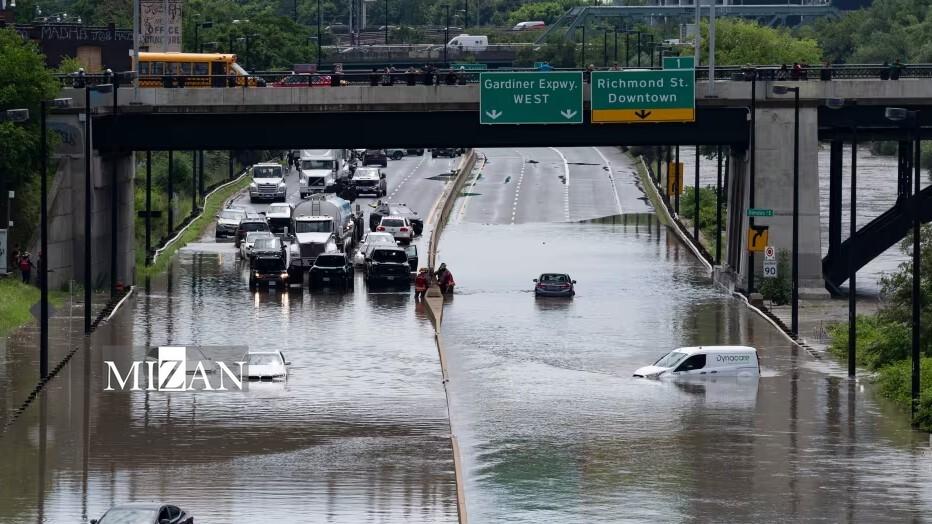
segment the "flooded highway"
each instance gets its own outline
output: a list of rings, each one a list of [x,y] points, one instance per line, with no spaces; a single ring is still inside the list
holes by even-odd
[[[471,522],[666,522],[685,521],[766,522],[819,520],[833,522],[918,522],[932,507],[929,435],[909,430],[908,419],[877,400],[865,383],[849,383],[840,366],[797,349],[777,330],[738,301],[716,289],[689,250],[644,214],[615,217],[600,224],[553,221],[492,224],[467,214],[445,230],[440,252],[457,279],[457,292],[446,305],[442,330],[450,377],[451,421],[463,456],[467,510]],[[746,343],[759,349],[764,377],[750,383],[724,379],[691,383],[668,383],[632,378],[632,372],[678,346]],[[532,279],[545,271],[566,272],[578,281],[574,299],[534,299]],[[631,178],[617,180],[622,206],[637,199]],[[570,200],[578,179],[588,178],[592,166],[570,167]],[[490,195],[498,180],[495,174],[482,177],[472,192]],[[562,195],[533,202],[534,206],[562,210]],[[557,165],[540,176],[557,177],[563,168]],[[575,150],[597,164],[598,154]],[[500,152],[483,150],[492,159]]]
[[[140,285],[124,311],[94,334],[92,352],[81,351],[0,440],[0,454],[8,458],[0,472],[0,522],[83,522],[98,517],[111,505],[132,500],[172,502],[194,515],[198,523],[230,523],[254,516],[262,522],[456,522],[457,512],[449,422],[432,326],[408,289],[368,291],[359,272],[354,290],[291,291],[248,291],[246,265],[236,257],[232,242],[215,243],[210,230],[202,241],[183,248],[166,275]],[[244,351],[282,351],[290,362],[287,382],[254,384],[245,392],[106,392],[105,360],[115,361],[124,369],[145,356],[145,347],[168,344],[195,345],[227,351],[233,360]],[[452,160],[417,157],[389,163],[389,197],[406,202],[425,216],[446,182],[431,178],[450,167]],[[35,377],[34,338],[25,337],[9,346],[5,368],[21,378],[21,387],[3,391],[6,407],[26,398]],[[366,210],[368,199],[357,200]]]
[[[409,289],[368,290],[358,270],[354,290],[248,291],[248,273],[231,242],[213,242],[213,230],[178,254],[166,275],[140,283],[123,310],[94,334],[91,349],[80,349],[47,388],[0,437],[0,522],[86,522],[123,501],[167,501],[192,512],[197,523],[259,522],[457,522],[458,514],[452,430],[462,457],[466,512],[470,522],[800,522],[921,522],[932,508],[932,453],[928,434],[910,431],[907,417],[879,400],[865,381],[849,382],[835,361],[794,347],[777,329],[714,286],[690,250],[658,223],[638,181],[633,162],[616,148],[481,149],[474,179],[464,188],[441,240],[438,262],[447,262],[457,281],[456,294],[446,300],[442,333],[448,376],[449,414],[433,328]],[[282,351],[290,363],[286,382],[251,384],[247,391],[210,392],[106,391],[105,360],[125,367],[144,358],[147,346],[186,344],[235,358],[245,350]],[[635,379],[631,373],[677,346],[745,343],[759,349],[763,377],[749,382],[725,379],[675,383]],[[457,160],[428,156],[389,162],[388,196],[428,217]],[[28,396],[36,374],[36,330],[23,329],[0,346],[1,412],[7,418]],[[545,271],[567,272],[578,282],[574,299],[535,299],[532,280]],[[52,363],[81,343],[80,310],[69,337],[67,314],[53,320]],[[429,224],[418,243],[424,265]],[[375,199],[357,199],[364,212]]]

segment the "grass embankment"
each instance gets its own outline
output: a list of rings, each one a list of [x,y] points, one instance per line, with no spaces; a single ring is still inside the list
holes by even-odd
[[[903,323],[890,321],[879,315],[866,315],[857,317],[857,339],[856,358],[858,366],[875,372],[875,382],[881,395],[891,400],[907,412],[910,408],[911,398],[911,327]],[[924,350],[921,360],[920,371],[921,380],[920,401],[915,422],[918,427],[927,431],[932,431],[932,357],[928,356],[928,351]],[[831,339],[830,352],[841,359],[846,360],[848,351],[848,323],[839,323],[829,328],[829,334]]]
[[[30,309],[40,301],[40,290],[35,286],[22,283],[18,275],[11,275],[5,278],[0,279],[0,297],[4,297],[0,302],[0,336],[3,336],[33,319]],[[54,307],[61,307],[67,294],[60,291],[49,290],[49,302]]]
[[[178,250],[201,236],[214,219],[215,215],[219,212],[225,201],[249,185],[250,179],[245,176],[235,182],[215,192],[207,198],[201,215],[193,221],[180,237],[167,248],[161,252],[155,263],[147,267],[142,263],[137,263],[137,277],[151,276],[164,270]],[[138,223],[142,219],[136,219]]]
[[[700,242],[708,252],[714,253],[716,232],[716,216],[717,210],[715,189],[711,187],[701,187],[699,191],[699,216]],[[685,218],[691,223],[695,216],[695,188],[687,186],[680,198],[680,215],[681,220]],[[722,228],[721,241],[722,250],[724,253],[727,237],[724,232],[727,213],[726,197],[722,194],[721,224]]]

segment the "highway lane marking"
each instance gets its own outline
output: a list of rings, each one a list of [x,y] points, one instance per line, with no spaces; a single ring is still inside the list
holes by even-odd
[[[516,184],[511,221],[513,225],[516,221],[516,216],[521,186],[526,169],[527,163],[526,157],[519,151],[515,150],[521,159],[521,169]]]
[[[389,201],[418,169],[419,169],[424,162],[427,157],[426,155],[422,155],[419,161],[409,172],[405,177],[395,188],[392,192],[387,198],[386,201]]]
[[[550,146],[550,149],[559,155],[564,165],[564,181],[565,185],[564,198],[564,206],[565,220],[570,221],[569,200],[570,174],[568,161],[563,153],[556,148]]]
[[[613,167],[611,163],[607,157],[602,153],[598,147],[593,146],[593,148],[606,164],[608,168],[609,179],[613,189],[613,193],[615,198],[618,210],[619,215],[623,214],[622,206],[613,174]]]

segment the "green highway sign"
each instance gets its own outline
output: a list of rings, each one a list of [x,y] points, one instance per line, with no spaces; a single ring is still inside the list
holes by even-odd
[[[747,217],[770,217],[774,216],[774,212],[772,209],[754,208],[749,208],[747,211]]]
[[[583,77],[581,71],[545,72],[480,72],[480,124],[583,124]]]
[[[629,71],[596,71],[591,74],[591,122],[599,123],[695,122],[695,69],[668,69],[667,70]]]
[[[481,63],[451,63],[451,69],[455,69],[457,70],[462,69],[471,71],[482,70],[486,70],[488,65]]]
[[[672,57],[663,57],[663,70],[672,69],[695,69],[695,59],[691,56],[672,56]]]

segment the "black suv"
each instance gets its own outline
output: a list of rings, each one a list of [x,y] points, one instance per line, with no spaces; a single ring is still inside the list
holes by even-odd
[[[380,246],[372,250],[365,266],[365,278],[367,286],[381,283],[386,284],[395,284],[410,285],[410,268],[408,255],[405,250],[399,247],[387,246]]]
[[[339,252],[327,252],[318,256],[315,261],[309,272],[309,289],[320,286],[324,286],[336,284],[346,287],[352,287],[354,282],[354,268],[351,260],[345,253]]]
[[[448,157],[452,158],[459,155],[463,154],[464,150],[461,148],[433,148],[431,152],[432,158],[436,158],[439,156]]]
[[[250,258],[250,264],[249,286],[250,290],[255,290],[259,284],[278,285],[283,287],[290,284],[288,267],[287,248],[278,237],[258,238]]]
[[[363,156],[363,166],[375,165],[379,165],[382,167],[387,167],[388,163],[388,159],[383,149],[367,149]]]
[[[409,208],[406,204],[390,203],[384,203],[380,202],[370,214],[369,219],[369,223],[370,231],[375,231],[384,216],[396,216],[408,218],[414,230],[415,235],[421,235],[423,228],[423,219],[419,217],[417,213]]]

